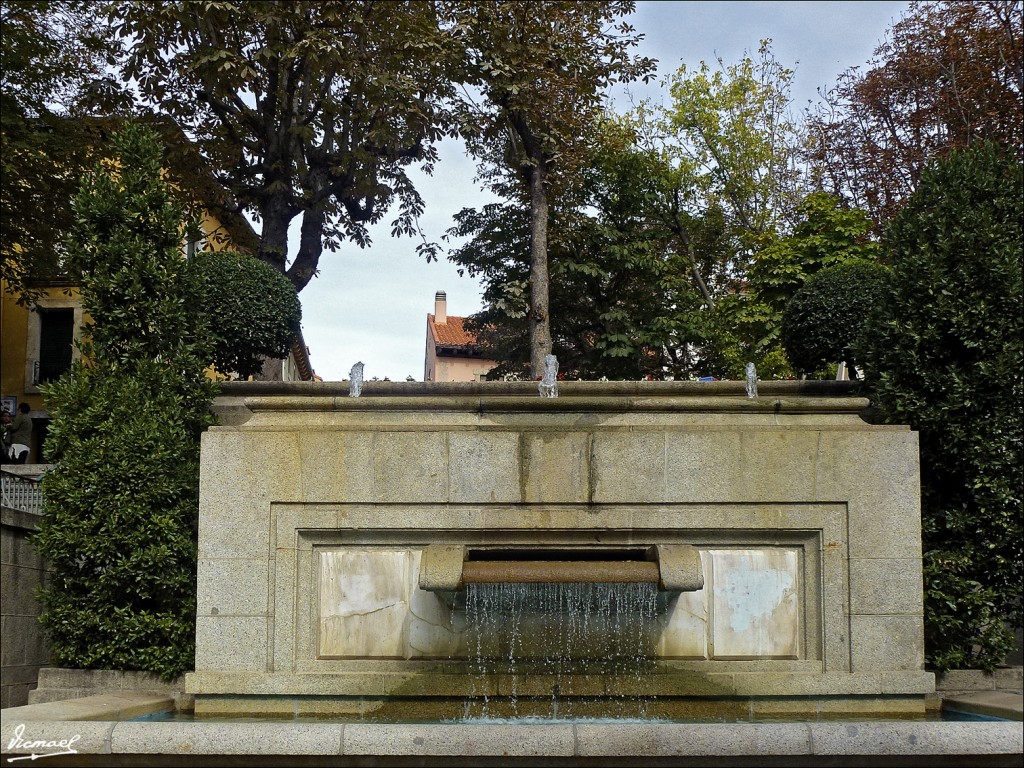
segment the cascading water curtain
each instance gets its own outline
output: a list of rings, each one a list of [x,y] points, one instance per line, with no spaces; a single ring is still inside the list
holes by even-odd
[[[530,712],[537,713],[540,699],[550,697],[546,717],[570,717],[579,697],[587,698],[592,709],[639,700],[630,691],[640,690],[639,678],[653,663],[657,593],[656,585],[645,583],[487,583],[466,585],[466,612],[470,671],[474,678],[475,697],[465,713],[471,717],[519,716],[521,698],[530,697]],[[501,697],[501,706],[493,699]]]

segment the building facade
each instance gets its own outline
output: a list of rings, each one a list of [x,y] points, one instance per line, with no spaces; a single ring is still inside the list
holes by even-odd
[[[427,315],[426,341],[424,375],[424,381],[483,381],[489,371],[497,365],[496,361],[485,357],[478,347],[476,336],[465,327],[465,318],[448,315],[445,292],[439,290],[435,295],[434,313]]]

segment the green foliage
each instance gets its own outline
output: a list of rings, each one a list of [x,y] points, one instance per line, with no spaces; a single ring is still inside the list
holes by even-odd
[[[835,85],[808,115],[808,131],[816,138],[808,153],[820,185],[870,213],[876,231],[880,233],[916,189],[926,166],[953,151],[984,141],[993,141],[1024,162],[1024,47],[1020,31],[1024,28],[1024,5],[1018,0],[987,0],[983,2],[912,2],[884,35],[867,66],[855,66],[840,74]]]
[[[744,380],[746,363],[754,362],[760,379],[778,379],[791,377],[793,373],[782,349],[774,338],[765,331],[768,324],[764,306],[743,294],[731,294],[721,298],[712,310],[703,313],[703,336],[700,348],[699,375],[714,376],[720,379]]]
[[[456,75],[473,95],[455,103],[460,130],[471,154],[481,160],[481,177],[488,179],[494,190],[514,200],[528,200],[530,239],[529,311],[526,316],[532,372],[537,376],[543,369],[544,357],[552,351],[553,335],[551,327],[549,225],[552,189],[570,187],[586,166],[587,150],[604,89],[612,84],[649,76],[655,62],[629,52],[639,39],[632,27],[618,19],[634,11],[635,4],[628,0],[605,0],[580,3],[560,0],[540,3],[453,3],[446,6],[452,12],[451,29],[461,59]]]
[[[856,377],[857,361],[852,351],[866,325],[868,316],[887,289],[888,268],[875,262],[852,260],[823,269],[811,276],[786,304],[781,327],[781,343],[794,369],[811,374],[830,364],[845,361],[852,376]]]
[[[821,269],[853,260],[876,261],[880,255],[880,244],[867,238],[872,223],[864,211],[842,207],[838,198],[820,191],[808,194],[796,209],[798,221],[791,235],[778,239],[759,252],[750,270],[750,281],[760,300],[779,316],[789,298],[803,285],[805,280]]]
[[[793,160],[800,143],[799,129],[790,115],[790,87],[795,73],[773,57],[770,40],[762,40],[756,56],[746,55],[737,63],[727,65],[719,58],[717,70],[705,62],[692,71],[684,65],[666,81],[673,101],[667,108],[646,104],[639,114],[652,109],[657,130],[678,177],[675,185],[690,208],[705,211],[716,205],[723,208],[732,227],[737,253],[748,253],[768,243],[787,222],[799,197],[800,175]]]
[[[380,2],[257,2],[237,0],[203,3],[199,13],[194,2],[143,3],[120,0],[103,5],[119,35],[132,41],[122,62],[122,79],[135,82],[140,96],[156,111],[170,116],[195,140],[197,149],[231,194],[224,196],[227,209],[252,213],[262,225],[257,256],[286,273],[299,291],[316,275],[321,254],[349,241],[364,247],[370,244],[369,225],[379,222],[396,206],[391,234],[419,235],[416,221],[424,206],[408,172],[409,166],[422,163],[428,172],[436,158],[434,143],[452,128],[445,105],[454,95],[452,39],[440,28],[448,4]],[[288,225],[301,218],[299,247],[289,252]]]
[[[669,248],[666,230],[649,226],[644,200],[650,190],[642,173],[647,158],[619,143],[621,137],[607,126],[602,139],[591,148],[591,161],[574,196],[564,191],[552,214],[550,309],[553,348],[560,361],[560,370],[570,377],[625,379],[690,375],[693,364],[692,344],[700,339],[699,294],[690,286],[688,263]],[[493,371],[494,377],[512,372],[525,377],[530,350],[525,343],[528,328],[529,216],[524,205],[492,204],[480,210],[463,210],[451,235],[472,238],[451,253],[451,260],[483,280],[485,309],[471,324],[488,353],[503,364]]]
[[[200,432],[210,424],[213,386],[204,376],[203,333],[193,306],[195,291],[181,251],[182,209],[169,195],[162,179],[160,150],[154,133],[130,126],[112,140],[118,155],[116,177],[98,170],[86,178],[74,203],[78,223],[68,246],[69,261],[80,271],[83,303],[92,320],[80,346],[87,363],[80,362],[45,391],[52,418],[47,441],[47,460],[57,464],[43,479],[46,513],[34,543],[51,565],[51,580],[41,595],[44,610],[41,620],[49,636],[53,658],[58,664],[87,668],[142,669],[172,678],[192,667],[194,654],[195,569]]]
[[[892,289],[870,321],[863,358],[872,394],[890,422],[909,424],[920,432],[927,660],[937,668],[980,666],[992,670],[1012,644],[1012,627],[1021,627],[1022,535],[1021,475],[1024,468],[1021,404],[1024,397],[1024,307],[1021,260],[1024,168],[989,144],[954,154],[925,173],[920,186],[888,231],[887,245],[892,264]]]
[[[274,267],[249,255],[227,251],[204,251],[195,255],[190,262],[190,268],[196,272],[199,291],[198,308],[209,324],[213,364],[219,372],[236,374],[244,379],[261,371],[263,357],[286,358],[298,331],[301,319],[301,305],[292,283]]]
[[[114,45],[95,16],[95,6],[81,0],[22,0],[0,4],[0,102],[0,222],[0,277],[7,281],[7,290],[27,302],[35,297],[34,281],[57,277],[60,273],[61,241],[74,219],[69,205],[81,176],[92,164],[97,144],[81,119],[92,107],[109,114],[124,106],[125,97],[105,68],[105,55]]]
[[[171,678],[192,667],[194,655],[195,566],[198,457],[194,420],[185,415],[180,376],[164,363],[146,359],[133,366],[132,374],[104,375],[104,368],[78,366],[46,391],[53,418],[47,440],[48,459],[60,461],[44,478],[46,513],[35,545],[51,566],[51,579],[44,596],[43,624],[50,637],[53,660],[60,666],[147,670]]]

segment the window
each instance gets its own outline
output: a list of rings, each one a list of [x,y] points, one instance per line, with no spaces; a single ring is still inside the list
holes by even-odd
[[[71,367],[75,326],[74,310],[69,308],[39,309],[40,323],[38,369],[34,378],[34,384],[46,383],[57,378]]]
[[[78,358],[78,351],[74,344],[78,337],[84,317],[80,299],[76,295],[46,296],[39,299],[34,309],[28,313],[28,323],[26,341],[25,394],[38,393],[38,385],[55,379],[70,368],[72,361]]]

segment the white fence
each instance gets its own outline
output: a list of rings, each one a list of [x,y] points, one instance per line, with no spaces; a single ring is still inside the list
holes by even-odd
[[[40,480],[47,467],[33,464],[31,467],[20,467],[19,471],[4,467],[0,472],[0,504],[9,508],[34,513],[41,514],[43,507],[43,495]],[[29,468],[31,473],[24,471]]]

